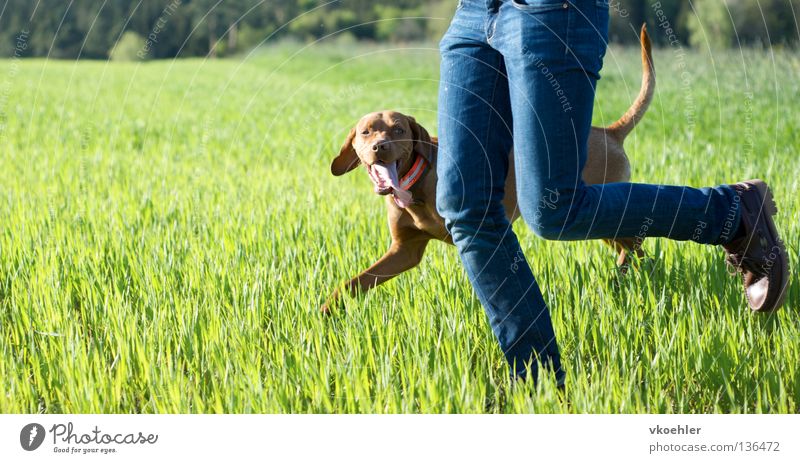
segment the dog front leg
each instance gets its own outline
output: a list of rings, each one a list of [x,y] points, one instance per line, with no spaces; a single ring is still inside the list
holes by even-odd
[[[428,238],[401,242],[393,241],[389,249],[378,261],[345,284],[343,288],[336,289],[323,305],[321,309],[323,313],[329,313],[341,302],[341,291],[345,291],[352,296],[365,292],[418,265],[422,258],[428,242]]]

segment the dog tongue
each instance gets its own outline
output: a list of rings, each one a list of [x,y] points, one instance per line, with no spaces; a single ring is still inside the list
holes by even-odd
[[[387,165],[379,164],[373,164],[371,171],[376,180],[376,188],[383,188],[392,187],[395,202],[400,208],[405,208],[411,204],[412,200],[412,194],[400,187],[395,161]]]

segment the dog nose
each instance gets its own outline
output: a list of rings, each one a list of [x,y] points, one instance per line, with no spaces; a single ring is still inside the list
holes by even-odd
[[[377,152],[379,151],[388,149],[388,143],[385,141],[381,142],[380,142],[373,144],[372,149],[373,152]]]

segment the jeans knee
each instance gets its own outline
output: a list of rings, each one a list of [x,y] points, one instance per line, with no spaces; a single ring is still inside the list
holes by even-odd
[[[565,230],[567,229],[568,215],[571,203],[570,199],[565,197],[564,193],[556,189],[545,189],[543,193],[537,196],[537,201],[520,201],[519,205],[521,214],[526,223],[535,234],[543,239],[552,240],[565,239]]]
[[[551,214],[546,214],[532,221],[526,218],[525,220],[533,232],[540,238],[548,240],[556,240],[563,239],[564,224],[563,220],[556,220],[551,217],[555,216]]]
[[[439,184],[436,194],[436,209],[438,213],[444,220],[447,228],[449,229],[449,224],[454,220],[461,210],[463,206],[463,195],[455,194],[451,192],[446,192],[444,186]]]
[[[437,210],[444,220],[445,227],[450,234],[455,240],[457,236],[466,235],[471,235],[479,232],[482,233],[492,232],[500,227],[507,221],[504,216],[500,217],[495,213],[492,212],[491,207],[478,207],[451,200],[452,201],[437,202]]]
[[[444,194],[440,189],[437,193],[436,210],[444,220],[445,227],[455,242],[479,235],[494,234],[510,225],[507,220],[504,213],[502,203],[490,201],[484,202],[474,201],[474,198],[466,198],[461,194]]]

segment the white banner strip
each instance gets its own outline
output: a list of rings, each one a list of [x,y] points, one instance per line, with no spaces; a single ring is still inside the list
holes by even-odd
[[[323,462],[345,460],[352,462],[467,461],[545,461],[549,459],[599,459],[613,458],[617,461],[799,462],[797,431],[800,427],[800,415],[411,415],[0,415],[0,462],[77,461],[140,462],[144,459],[182,461],[193,459],[200,461],[310,461]]]

